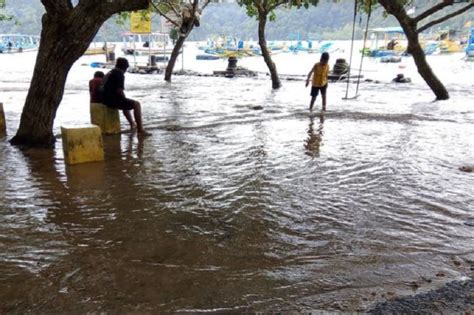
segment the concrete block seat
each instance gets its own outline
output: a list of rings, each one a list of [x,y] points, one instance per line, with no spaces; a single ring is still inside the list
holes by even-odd
[[[95,125],[99,126],[103,134],[117,134],[121,132],[120,123],[119,111],[116,109],[112,109],[101,103],[90,103],[90,109],[91,123]]]
[[[71,165],[76,164],[104,160],[104,155],[103,142],[101,130],[98,126],[86,124],[87,125],[83,125],[61,126],[61,131],[63,146],[64,158],[66,163]]]

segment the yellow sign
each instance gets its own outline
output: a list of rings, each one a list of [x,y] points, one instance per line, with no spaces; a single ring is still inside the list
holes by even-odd
[[[130,17],[131,25],[131,32],[136,33],[151,33],[151,14],[148,12],[132,12]]]

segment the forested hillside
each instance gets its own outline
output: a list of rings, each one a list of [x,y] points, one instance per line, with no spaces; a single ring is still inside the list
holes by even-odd
[[[353,0],[344,0],[338,3],[328,0],[321,0],[318,6],[307,9],[278,10],[276,21],[268,23],[267,36],[268,40],[284,40],[300,38],[321,39],[350,39],[353,14]],[[203,13],[201,26],[195,29],[191,35],[190,40],[204,40],[210,36],[222,34],[247,39],[257,39],[257,25],[254,19],[248,17],[244,9],[235,4],[210,4]],[[0,33],[16,33],[39,34],[41,27],[41,15],[45,12],[40,0],[7,0],[6,12],[15,16],[17,21],[6,21],[0,22]],[[471,11],[436,27],[433,31],[440,28],[462,29],[469,20],[474,20],[474,12]],[[119,26],[112,18],[103,28],[101,33],[106,34],[109,40],[120,40],[120,34],[126,31],[126,26]],[[384,17],[382,9],[377,9],[373,14],[370,27],[394,26],[399,24],[391,17]],[[439,1],[431,0],[418,0],[415,7],[417,12]],[[360,14],[357,19],[358,33],[359,39],[362,34],[361,30],[365,24],[366,14]],[[157,16],[154,26],[158,30],[159,20]]]

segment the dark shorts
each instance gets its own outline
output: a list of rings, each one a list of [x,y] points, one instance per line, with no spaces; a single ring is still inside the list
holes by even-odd
[[[106,105],[109,107],[121,110],[133,110],[135,103],[137,102],[131,99],[125,98],[123,99],[116,100],[112,102],[106,102]]]
[[[322,87],[318,87],[312,86],[311,91],[311,96],[314,97],[318,96],[320,90],[322,95],[326,95],[327,85],[328,87],[327,83],[326,85]]]

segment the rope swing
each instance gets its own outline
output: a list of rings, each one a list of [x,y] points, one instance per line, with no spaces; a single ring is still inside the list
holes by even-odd
[[[354,0],[354,11],[353,24],[350,55],[349,67],[347,77],[346,96],[345,94],[344,100],[357,98],[360,95],[358,94],[360,82],[363,63],[364,58],[365,54],[364,52],[368,35],[368,31],[371,14],[372,8],[372,0],[367,0],[365,4],[368,4],[368,13],[365,31],[364,33],[363,46],[361,55],[361,59],[359,68],[359,72],[357,80],[356,93],[354,97],[350,98],[348,96],[350,82],[351,68],[352,63],[353,51],[355,36],[355,30],[357,14],[357,0]]]
[[[367,2],[369,6],[368,9],[367,17],[366,28],[364,33],[363,46],[361,55],[361,59],[360,63],[358,79],[357,78],[356,93],[356,97],[358,94],[359,86],[360,82],[362,69],[363,65],[363,59],[364,61],[366,43],[368,35],[369,22],[370,20],[372,8],[372,0],[368,0],[368,2]]]

